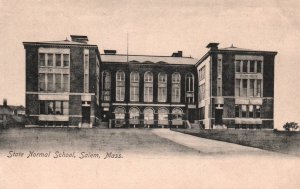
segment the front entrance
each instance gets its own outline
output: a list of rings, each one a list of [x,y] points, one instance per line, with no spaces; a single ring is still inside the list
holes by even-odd
[[[90,110],[90,106],[82,106],[82,125],[89,125],[90,123],[90,112],[91,114]]]

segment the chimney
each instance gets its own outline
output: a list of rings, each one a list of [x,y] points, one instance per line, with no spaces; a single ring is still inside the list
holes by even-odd
[[[210,50],[218,50],[218,47],[219,43],[209,43],[206,47],[206,48],[210,48]]]
[[[107,55],[116,55],[117,51],[115,50],[104,50],[104,53]]]
[[[182,53],[183,55],[182,51],[177,51],[179,52],[175,52],[170,56],[175,57],[182,57]]]
[[[3,100],[3,106],[6,107],[7,107],[7,99],[5,97]]]
[[[88,37],[87,36],[79,35],[70,35],[71,39],[73,42],[77,42],[87,44],[88,40]]]

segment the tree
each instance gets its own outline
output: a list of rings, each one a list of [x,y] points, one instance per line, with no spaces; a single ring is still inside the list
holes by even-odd
[[[284,124],[283,127],[286,131],[295,131],[299,128],[298,123],[292,122],[288,122]]]

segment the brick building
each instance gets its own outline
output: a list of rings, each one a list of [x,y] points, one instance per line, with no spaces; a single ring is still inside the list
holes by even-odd
[[[218,43],[211,43],[206,47],[210,50],[197,62],[196,66],[199,80],[198,84],[199,92],[199,102],[198,106],[199,110],[199,121],[203,128],[239,128],[250,129],[259,128],[272,129],[274,125],[274,60],[277,52],[265,51],[259,51],[239,48],[232,46],[228,48],[218,48]]]
[[[99,94],[100,72],[100,54],[96,45],[87,44],[88,40],[87,36],[80,36],[72,35],[71,40],[39,42],[22,42],[26,51],[26,112],[29,122],[26,126],[59,126],[91,127],[98,121],[99,113]]]
[[[123,126],[130,127],[169,127],[171,126],[182,127],[197,120],[197,95],[197,73],[194,65],[198,61],[190,57],[183,57],[181,51],[174,53],[170,56],[128,55],[116,54],[115,50],[105,50],[105,54],[101,54],[102,76],[100,87],[101,91],[101,117],[104,122],[109,122],[110,127],[119,127]]]
[[[274,60],[277,52],[252,50],[233,47],[225,48],[218,48],[218,43],[211,43],[206,47],[210,50],[199,60],[189,57],[182,56],[182,51],[176,52],[169,56],[131,55],[119,54],[114,50],[104,50],[104,54],[100,54],[97,46],[89,44],[87,36],[78,36],[72,35],[70,40],[43,42],[23,42],[26,53],[26,112],[29,121],[28,126],[69,126],[89,128],[93,126],[116,127],[188,127],[194,123],[203,128],[209,129],[220,128],[242,128],[246,129],[263,128],[270,129],[274,127]]]

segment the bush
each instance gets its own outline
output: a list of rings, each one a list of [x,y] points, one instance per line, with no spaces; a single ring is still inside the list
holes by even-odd
[[[283,127],[286,131],[295,131],[299,128],[298,123],[292,122],[288,122],[284,124]]]

